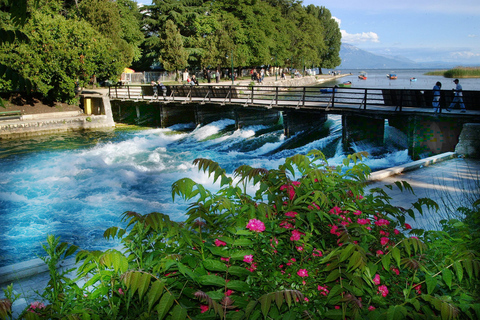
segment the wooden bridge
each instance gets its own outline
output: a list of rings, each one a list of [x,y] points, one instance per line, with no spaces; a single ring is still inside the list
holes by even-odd
[[[166,86],[166,91],[164,96],[161,88],[157,88],[157,94],[151,85],[113,86],[109,88],[109,96],[112,101],[112,109],[117,119],[125,116],[126,111],[130,106],[130,114],[137,119],[155,119],[156,125],[164,127],[183,122],[205,123],[227,117],[235,119],[237,127],[252,124],[271,124],[277,122],[282,118],[286,136],[290,136],[299,132],[317,128],[325,122],[328,114],[337,114],[342,116],[343,138],[345,146],[354,141],[371,140],[377,143],[383,143],[385,122],[403,132],[408,142],[408,149],[413,158],[426,153],[436,154],[454,150],[464,123],[480,123],[480,91],[463,91],[463,99],[467,109],[467,113],[461,113],[459,109],[453,109],[450,113],[445,110],[453,100],[453,91],[441,90],[440,113],[436,115],[431,105],[433,98],[433,90],[427,90],[376,88],[320,87],[314,86],[296,87],[251,85],[247,86],[217,85],[211,84],[196,86],[184,85]]]

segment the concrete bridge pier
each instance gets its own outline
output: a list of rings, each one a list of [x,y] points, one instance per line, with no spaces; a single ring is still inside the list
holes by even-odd
[[[439,117],[430,117],[410,115],[393,116],[388,118],[389,124],[407,134],[408,140],[408,151],[413,160],[417,160],[424,157],[433,154],[437,154],[454,151],[459,139],[460,134],[463,127],[463,123],[453,118]]]
[[[326,113],[312,113],[311,111],[293,110],[288,110],[283,112],[284,133],[287,138],[297,133],[306,129],[311,129],[315,127],[321,128],[328,118]]]
[[[376,145],[383,145],[384,141],[384,134],[385,120],[382,118],[376,118],[360,116],[357,115],[353,116],[347,115],[343,115],[342,118],[342,142],[345,147],[347,152],[351,152],[350,147],[352,142],[366,141],[374,143]]]

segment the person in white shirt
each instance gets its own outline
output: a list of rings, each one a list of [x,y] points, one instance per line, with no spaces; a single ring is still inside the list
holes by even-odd
[[[463,100],[462,87],[459,83],[459,81],[460,80],[456,79],[453,81],[456,85],[456,88],[453,89],[454,93],[454,98],[451,104],[446,110],[450,112],[455,106],[456,103],[459,103],[461,110],[461,112],[466,112],[466,108],[464,103]]]

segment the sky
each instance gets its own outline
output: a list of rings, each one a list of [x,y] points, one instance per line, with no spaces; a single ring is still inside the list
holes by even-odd
[[[347,43],[372,53],[390,56],[401,56],[417,62],[434,62],[441,61],[463,66],[472,65],[480,66],[480,0],[336,0],[303,0],[304,7],[310,4],[327,7],[339,24],[342,35],[342,43]],[[137,3],[150,4],[152,0],[137,0]]]

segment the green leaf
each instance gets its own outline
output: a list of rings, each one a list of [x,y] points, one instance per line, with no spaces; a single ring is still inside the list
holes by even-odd
[[[226,285],[228,289],[231,289],[236,291],[245,292],[250,290],[250,287],[246,282],[238,280],[230,280]]]
[[[425,279],[425,281],[427,285],[427,290],[428,294],[432,294],[437,284],[437,279],[436,277],[432,277],[430,274],[426,274]]]
[[[210,271],[226,271],[227,269],[225,263],[216,260],[208,259],[203,261],[204,268]]]
[[[251,272],[245,268],[244,267],[232,266],[228,268],[228,272],[233,275],[238,276],[247,276],[251,274]]]
[[[269,311],[271,307],[271,304],[272,300],[270,294],[266,294],[259,298],[259,300],[261,305],[261,310],[264,317],[267,317]]]
[[[394,247],[393,249],[392,247],[391,253],[397,264],[397,267],[400,267],[401,258],[401,254],[399,249],[398,247]]]
[[[183,264],[179,262],[177,262],[178,270],[184,275],[189,277],[193,280],[194,280],[199,276],[189,268]]]
[[[153,306],[162,295],[165,284],[164,283],[157,280],[158,281],[153,282],[152,286],[147,296],[148,300],[148,312],[150,313],[151,310]]]
[[[174,296],[167,292],[162,296],[162,297],[156,309],[158,313],[158,319],[160,320],[164,318],[166,316],[174,302]]]
[[[453,277],[451,270],[449,268],[445,268],[442,272],[442,277],[444,281],[451,290],[452,281],[452,277]]]
[[[245,255],[253,255],[255,252],[252,250],[238,250],[231,254],[231,259],[236,260],[243,260]]]
[[[408,313],[406,308],[402,306],[398,305],[394,305],[396,306],[390,306],[387,312],[387,319],[390,320],[399,320],[406,319]]]
[[[226,286],[225,285],[225,279],[215,275],[203,275],[198,278],[198,282],[202,285],[212,285],[222,287]]]
[[[236,246],[249,246],[253,244],[254,242],[252,240],[245,238],[240,238],[235,240],[233,245]]]
[[[460,261],[455,261],[453,266],[456,272],[456,276],[457,276],[459,282],[461,282],[463,279],[463,269]]]
[[[336,269],[332,271],[327,277],[325,281],[327,283],[337,280],[340,276],[340,271],[337,269]]]
[[[173,309],[171,313],[172,317],[171,319],[174,320],[183,320],[187,318],[187,310],[180,305],[176,305]]]

